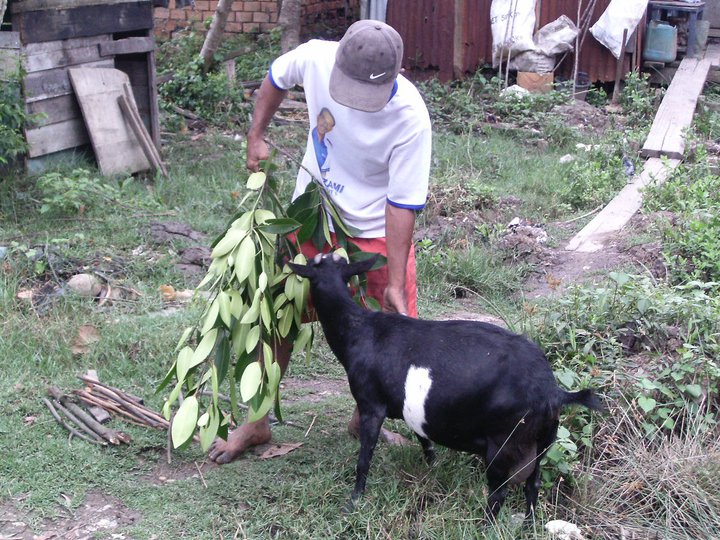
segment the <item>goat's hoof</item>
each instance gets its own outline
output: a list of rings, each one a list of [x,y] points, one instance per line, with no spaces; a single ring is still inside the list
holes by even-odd
[[[344,515],[348,515],[354,512],[356,508],[356,502],[358,497],[351,497],[344,506],[342,510],[342,514]]]

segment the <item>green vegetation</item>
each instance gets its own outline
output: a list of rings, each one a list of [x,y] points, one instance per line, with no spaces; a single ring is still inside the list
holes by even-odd
[[[611,117],[611,130],[584,133],[558,115],[556,105],[568,103],[563,93],[525,97],[498,96],[499,82],[480,74],[448,86],[430,80],[422,85],[435,128],[431,197],[418,219],[418,265],[421,316],[434,317],[454,311],[492,313],[539,342],[547,353],[560,383],[567,388],[598,387],[609,407],[606,416],[571,410],[562,418],[558,442],[547,455],[537,522],[521,530],[510,514],[522,509],[522,492],[514,490],[497,525],[478,530],[486,494],[481,463],[471,456],[441,449],[437,465],[426,467],[419,448],[378,446],[366,496],[352,515],[340,515],[354,477],[357,442],[343,434],[353,406],[342,370],[317,331],[311,360],[295,359],[280,390],[284,423],[274,427],[275,443],[302,443],[301,448],[273,460],[251,454],[221,468],[207,462],[199,444],[183,445],[166,461],[167,433],[113,419],[110,425],[133,436],[129,446],[101,448],[73,439],[51,418],[42,401],[50,384],[69,392],[82,386],[76,376],[94,368],[102,381],[143,398],[149,407],[161,411],[166,392],[155,393],[178,357],[175,349],[185,330],[209,319],[204,298],[185,304],[164,299],[159,287],[194,288],[203,276],[184,274],[175,266],[185,247],[206,246],[252,206],[255,195],[244,165],[244,142],[233,135],[246,130],[248,106],[221,69],[202,77],[194,60],[201,42],[191,33],[160,46],[160,71],[177,77],[161,87],[169,178],[102,178],[91,163],[73,162],[34,178],[18,173],[0,184],[0,347],[4,353],[0,380],[0,437],[5,453],[0,465],[0,509],[41,533],[55,528],[95,526],[99,519],[82,518],[90,503],[117,517],[117,527],[86,532],[100,537],[155,538],[547,538],[542,525],[552,519],[567,519],[581,525],[588,538],[615,538],[623,526],[629,537],[714,538],[720,513],[720,502],[713,480],[717,477],[720,337],[718,183],[710,155],[719,115],[707,106],[697,127],[694,156],[664,183],[646,190],[646,236],[660,242],[665,273],[629,265],[539,300],[524,298],[526,280],[546,271],[549,258],[541,258],[584,225],[587,212],[608,201],[625,183],[623,156],[635,161],[634,151],[656,103],[656,92],[643,77],[631,75],[620,113]],[[271,176],[280,202],[288,201],[307,134],[301,122],[272,127],[269,138],[283,151]],[[260,79],[277,49],[274,35],[256,43],[227,43],[220,56],[246,46],[253,52],[237,58],[237,82]],[[69,276],[89,272],[115,288],[132,289],[136,294],[106,302],[72,293],[64,286]],[[158,240],[152,231],[156,223],[181,221],[205,238]],[[511,243],[521,233],[507,225],[515,220],[549,233],[547,242]],[[206,121],[206,132],[186,133],[172,105],[195,112]],[[92,325],[101,337],[84,352],[72,352],[80,326]],[[16,130],[27,120],[12,106],[2,121]],[[223,320],[218,300],[217,315],[202,338]],[[410,437],[401,421],[387,426]],[[708,103],[718,91],[708,88]],[[569,152],[575,161],[560,163]],[[590,151],[574,148],[581,141]]]
[[[21,74],[17,73],[10,76],[5,75],[6,80],[0,79],[0,166],[6,165],[18,155],[24,153],[26,149],[26,143],[23,136],[22,130],[27,120],[27,115],[24,108],[20,92],[20,86]]]

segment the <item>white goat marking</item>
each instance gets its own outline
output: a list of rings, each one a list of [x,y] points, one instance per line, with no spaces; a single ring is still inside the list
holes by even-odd
[[[403,409],[403,417],[405,421],[414,432],[423,437],[428,437],[422,428],[426,421],[425,412],[425,403],[432,385],[432,381],[429,368],[421,368],[414,366],[410,366],[405,383],[405,395]]]

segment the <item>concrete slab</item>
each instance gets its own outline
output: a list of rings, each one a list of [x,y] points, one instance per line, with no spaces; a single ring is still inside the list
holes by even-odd
[[[601,250],[609,238],[621,230],[642,205],[642,189],[653,182],[663,182],[668,176],[669,172],[679,164],[680,160],[649,158],[646,163],[640,175],[636,175],[630,183],[626,185],[608,205],[569,242],[565,249],[569,251],[588,252],[593,252]]]

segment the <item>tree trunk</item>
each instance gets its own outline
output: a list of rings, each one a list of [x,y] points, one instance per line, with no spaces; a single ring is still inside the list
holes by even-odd
[[[203,60],[204,66],[204,71],[207,71],[213,63],[213,58],[218,48],[223,35],[227,19],[231,10],[233,4],[233,0],[219,0],[213,19],[201,50],[200,55]]]
[[[295,48],[299,45],[300,41],[301,0],[282,0],[277,24],[281,31],[281,49],[283,53]]]

